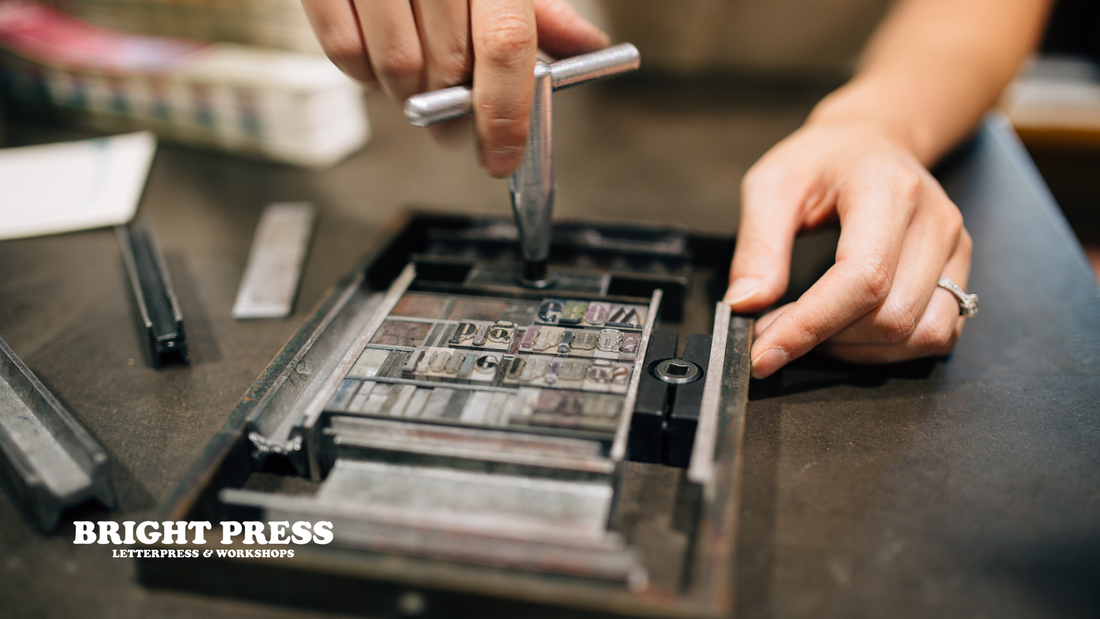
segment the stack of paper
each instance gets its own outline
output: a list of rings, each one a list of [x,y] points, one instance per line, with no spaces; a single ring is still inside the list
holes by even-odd
[[[138,206],[155,149],[155,139],[151,133],[141,132],[106,138],[4,149],[0,151],[0,239],[18,238],[126,223],[132,219]]]
[[[206,43],[126,34],[95,27],[36,3],[15,1],[0,3],[0,46],[8,51],[0,56],[0,91],[14,99],[55,106],[87,126],[106,131],[151,129],[164,138],[307,166],[324,166],[338,161],[360,147],[370,135],[360,87],[345,76],[323,56],[224,43]]]

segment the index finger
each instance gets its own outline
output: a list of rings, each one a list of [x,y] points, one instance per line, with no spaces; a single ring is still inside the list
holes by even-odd
[[[751,355],[754,376],[761,378],[768,376],[790,361],[803,355],[883,302],[890,292],[900,255],[904,236],[913,212],[913,200],[906,188],[880,182],[852,189],[838,198],[838,212],[842,224],[836,263],[796,302],[792,304],[763,331],[754,343]]]
[[[472,0],[470,7],[470,19],[474,53],[473,98],[481,164],[490,175],[501,177],[512,174],[521,160],[528,133],[534,85],[534,71],[537,49],[537,37],[534,11],[530,2],[525,0]]]

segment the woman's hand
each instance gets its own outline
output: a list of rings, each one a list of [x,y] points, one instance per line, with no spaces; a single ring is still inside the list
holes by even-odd
[[[468,83],[472,77],[476,128],[481,166],[493,176],[509,176],[518,166],[526,141],[533,90],[533,74],[537,48],[559,58],[606,47],[610,42],[605,34],[579,16],[565,0],[303,0],[303,5],[324,52],[343,71],[362,83],[378,83],[391,99],[401,103],[413,94]]]
[[[838,123],[814,122],[813,117],[806,125],[770,150],[747,174],[742,185],[742,212],[726,301],[738,312],[757,312],[775,303],[787,289],[793,239],[798,232],[837,220],[842,228],[834,265],[798,301],[771,311],[758,320],[751,358],[754,377],[763,378],[815,348],[842,360],[863,363],[890,362],[946,353],[952,349],[964,325],[956,298],[936,285],[944,276],[966,288],[971,258],[971,240],[959,212],[938,183],[912,153],[873,127],[855,122]]]

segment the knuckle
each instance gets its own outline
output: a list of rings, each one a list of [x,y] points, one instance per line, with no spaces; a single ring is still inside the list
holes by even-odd
[[[789,325],[791,329],[791,341],[784,345],[788,350],[805,352],[824,341],[832,334],[827,329],[822,321],[814,313],[804,312],[790,312]]]
[[[885,344],[901,344],[907,341],[915,332],[920,320],[915,308],[906,307],[904,308],[895,308],[882,312],[879,316],[877,322]]]
[[[350,36],[346,33],[341,31],[330,31],[320,37],[322,48],[328,58],[338,67],[346,72],[365,60],[365,51],[362,43],[358,36]]]
[[[903,167],[896,172],[894,181],[895,189],[902,200],[909,203],[915,203],[919,198],[923,188],[923,180],[918,173],[907,167]]]
[[[862,296],[867,302],[877,305],[885,301],[892,287],[892,274],[891,270],[882,257],[875,256],[867,258],[858,268],[858,273],[862,288]]]
[[[376,71],[382,78],[394,81],[402,81],[419,75],[423,69],[423,56],[418,46],[407,44],[400,44],[389,47],[382,51],[374,61]]]
[[[472,69],[470,56],[465,49],[454,49],[445,52],[431,59],[429,70],[431,75],[428,90],[453,86],[467,81],[471,75]]]
[[[536,37],[534,29],[519,15],[509,15],[498,16],[492,24],[481,30],[475,36],[475,46],[482,58],[493,65],[511,68],[521,66],[536,50]]]

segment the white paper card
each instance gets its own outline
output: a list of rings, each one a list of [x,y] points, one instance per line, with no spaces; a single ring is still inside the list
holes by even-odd
[[[121,224],[130,221],[136,212],[156,147],[156,141],[152,132],[140,132],[111,137],[0,150],[0,240],[43,235]]]

